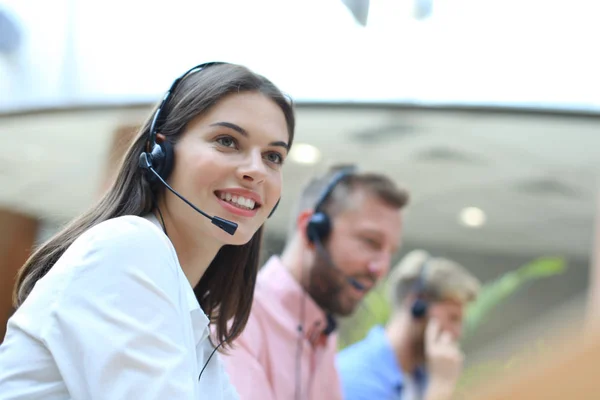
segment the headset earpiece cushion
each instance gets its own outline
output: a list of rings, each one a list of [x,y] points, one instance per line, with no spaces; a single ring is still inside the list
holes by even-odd
[[[322,242],[326,240],[331,230],[331,223],[330,219],[328,215],[322,212],[315,212],[311,217],[308,223],[307,228],[307,236],[310,242],[314,243],[318,241]]]
[[[428,307],[428,302],[421,298],[417,298],[414,302],[411,308],[411,313],[414,319],[420,319],[422,318],[426,315]]]
[[[173,145],[167,139],[162,142],[154,145],[151,154],[151,158],[152,166],[157,173],[165,180],[167,180],[173,168],[174,160],[174,154]],[[150,183],[158,183],[158,178],[154,174],[150,173],[147,175]]]

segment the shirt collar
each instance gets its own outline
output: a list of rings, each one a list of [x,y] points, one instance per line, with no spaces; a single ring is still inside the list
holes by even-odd
[[[278,299],[278,303],[296,324],[304,314],[303,324],[304,330],[309,340],[316,342],[322,332],[327,326],[327,320],[325,312],[316,304],[312,298],[292,275],[278,256],[272,256],[262,268],[258,278],[257,285],[262,292],[267,292],[269,298],[273,298]]]
[[[170,246],[174,257],[177,263],[180,285],[184,292],[187,308],[190,313],[196,343],[199,343],[208,333],[208,327],[210,322],[208,317],[201,308],[193,289],[182,270],[180,265],[174,248],[169,238],[164,232],[161,224],[153,213],[149,213],[143,217],[153,223],[160,231],[164,235]]]
[[[210,321],[208,317],[201,308],[193,290],[187,280],[183,283],[186,287],[186,301],[190,315],[196,345],[202,341],[208,336]]]

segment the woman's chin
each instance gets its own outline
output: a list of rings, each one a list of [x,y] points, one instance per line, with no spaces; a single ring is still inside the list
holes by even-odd
[[[247,244],[253,237],[256,231],[251,231],[248,229],[244,229],[244,227],[239,225],[234,235],[231,235],[223,231],[219,235],[219,239],[222,241],[223,245],[227,245],[240,246]]]

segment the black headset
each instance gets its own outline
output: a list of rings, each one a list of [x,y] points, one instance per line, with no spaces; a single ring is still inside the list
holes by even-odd
[[[156,137],[160,126],[166,121],[166,117],[163,111],[172,95],[182,80],[187,76],[192,73],[201,71],[211,66],[215,65],[226,64],[222,62],[209,62],[195,66],[187,71],[174,81],[169,89],[165,94],[153,117],[146,142],[146,151],[140,155],[140,166],[146,165],[143,158],[147,158],[149,165],[157,172],[159,176],[146,169],[146,178],[151,185],[155,185],[160,182],[159,177],[166,181],[172,170],[174,163],[174,155],[173,146],[169,140],[165,140],[157,144]]]
[[[173,168],[174,162],[174,151],[172,143],[167,139],[157,144],[156,137],[160,126],[166,121],[166,117],[163,111],[172,95],[182,80],[190,74],[201,71],[209,67],[216,65],[222,65],[228,63],[215,61],[200,64],[188,70],[174,81],[169,89],[165,94],[153,117],[146,142],[145,150],[140,155],[139,164],[141,168],[145,170],[145,177],[152,188],[161,183],[197,211],[212,221],[216,225],[231,234],[235,232],[237,224],[215,216],[213,217],[209,216],[180,195],[169,186],[166,182]],[[278,200],[268,217],[270,218],[277,208],[281,199]]]
[[[334,263],[329,253],[326,249],[324,245],[325,240],[329,237],[332,229],[332,222],[331,218],[323,209],[324,204],[335,188],[342,180],[356,173],[356,166],[348,166],[343,168],[335,174],[329,183],[325,188],[319,197],[314,208],[314,212],[309,220],[306,228],[306,232],[309,242],[315,245],[317,250],[325,259],[331,267],[339,271],[352,286],[359,291],[363,291],[367,288],[354,278],[349,276]],[[335,328],[335,324],[326,331],[332,332]]]
[[[426,275],[428,267],[429,259],[428,257],[423,263],[416,281],[414,291],[417,296],[411,307],[411,315],[416,319],[420,319],[424,318],[427,314],[429,306],[429,302],[424,297],[426,290]]]
[[[320,242],[324,242],[328,237],[332,228],[332,222],[330,217],[323,209],[324,204],[339,182],[356,172],[356,166],[348,166],[336,173],[319,197],[314,208],[314,212],[307,225],[306,231],[308,239],[311,243]]]

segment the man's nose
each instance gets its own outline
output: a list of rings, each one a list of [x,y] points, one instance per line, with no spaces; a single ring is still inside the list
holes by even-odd
[[[391,258],[388,256],[383,256],[379,258],[370,262],[368,266],[369,272],[374,275],[380,278],[387,273],[390,267]]]

